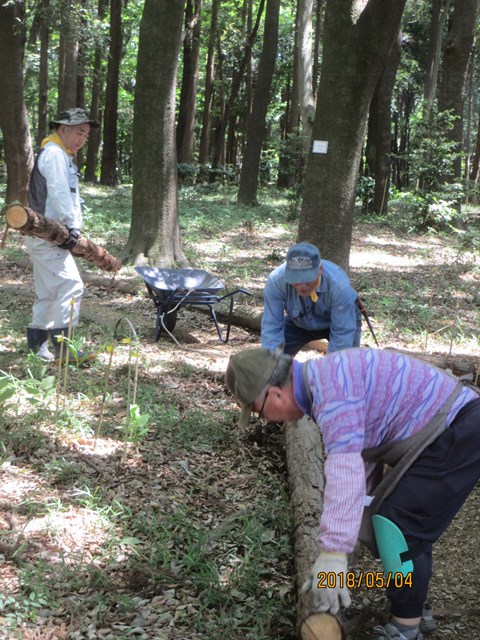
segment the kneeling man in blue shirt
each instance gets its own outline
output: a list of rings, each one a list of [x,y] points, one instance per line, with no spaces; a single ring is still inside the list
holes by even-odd
[[[308,343],[314,340],[325,339],[329,340],[328,353],[360,345],[362,317],[356,294],[343,270],[332,262],[322,260],[318,248],[310,243],[302,242],[291,247],[288,251],[286,261],[272,272],[266,282],[264,294],[264,311],[261,330],[261,346],[270,349],[282,347],[285,353],[293,355]]]

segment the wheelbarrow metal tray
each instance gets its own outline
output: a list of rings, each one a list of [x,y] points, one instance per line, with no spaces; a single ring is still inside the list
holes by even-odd
[[[136,267],[136,270],[144,280],[147,285],[164,297],[168,297],[173,291],[179,294],[184,294],[191,290],[199,290],[203,292],[215,294],[225,288],[223,283],[219,281],[216,277],[204,270],[191,268],[179,269],[173,269],[146,267]]]
[[[172,269],[136,266],[136,270],[145,282],[149,294],[157,308],[157,319],[155,335],[155,339],[158,340],[163,329],[169,333],[174,329],[178,307],[183,304],[200,305],[208,306],[218,334],[221,341],[227,342],[229,337],[233,307],[233,296],[239,293],[251,294],[241,288],[222,296],[218,295],[221,290],[225,288],[224,284],[213,275],[203,269]],[[225,298],[230,298],[230,311],[228,320],[226,337],[224,340],[213,306]]]

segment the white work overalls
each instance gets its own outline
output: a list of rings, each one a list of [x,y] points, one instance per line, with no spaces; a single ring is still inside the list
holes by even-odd
[[[37,299],[33,306],[33,317],[29,327],[42,329],[64,328],[70,324],[71,302],[73,298],[73,327],[78,325],[81,298],[84,288],[77,266],[71,253],[39,238],[27,237],[25,242],[33,263],[34,282]],[[82,221],[77,169],[72,158],[60,146],[53,142],[47,142],[38,160],[38,169],[45,178],[47,185],[47,195],[45,207],[45,215],[64,224],[69,228],[81,229]]]

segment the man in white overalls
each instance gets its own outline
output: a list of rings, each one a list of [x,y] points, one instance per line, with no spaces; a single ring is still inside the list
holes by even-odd
[[[33,306],[33,318],[27,330],[27,341],[29,350],[37,352],[43,360],[53,360],[59,357],[62,335],[67,335],[73,298],[73,327],[78,325],[81,299],[84,288],[75,260],[69,250],[74,247],[81,233],[82,223],[81,204],[78,185],[78,170],[73,157],[87,142],[91,127],[99,127],[98,123],[90,119],[84,109],[74,108],[62,112],[58,118],[50,122],[50,128],[55,130],[43,140],[31,176],[29,188],[29,203],[32,209],[63,224],[69,229],[70,236],[62,246],[56,246],[40,238],[26,237],[25,242],[33,263],[35,290],[37,298]],[[51,353],[48,348],[49,334],[55,353]],[[93,357],[80,354],[83,360]]]

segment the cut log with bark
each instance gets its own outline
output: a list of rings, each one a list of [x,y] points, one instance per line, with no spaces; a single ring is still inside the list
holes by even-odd
[[[311,592],[303,593],[301,588],[320,552],[319,539],[319,527],[323,504],[324,482],[323,477],[324,451],[318,426],[309,418],[305,417],[297,422],[290,422],[285,424],[285,444],[290,494],[290,504],[293,517],[293,536],[297,593],[297,606],[298,636],[305,640],[310,640],[318,637],[327,640],[340,640],[344,633],[342,623],[336,617],[319,614],[314,610]]]
[[[462,356],[437,354],[431,354],[416,352],[395,348],[388,348],[387,350],[413,357],[421,360],[440,369],[449,370],[457,377],[465,376],[477,385],[479,380],[480,363],[477,357],[477,362],[469,361]]]
[[[69,230],[64,224],[37,213],[30,208],[19,204],[13,204],[6,207],[5,215],[8,226],[25,235],[40,238],[57,245],[63,244],[69,237]],[[70,249],[71,253],[75,256],[81,257],[103,270],[109,272],[118,272],[122,265],[121,261],[111,255],[108,251],[82,236],[80,236],[75,246]]]

